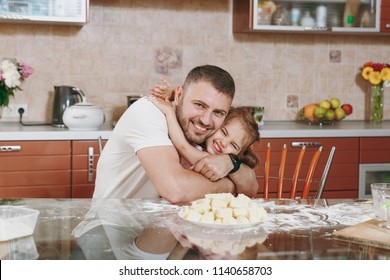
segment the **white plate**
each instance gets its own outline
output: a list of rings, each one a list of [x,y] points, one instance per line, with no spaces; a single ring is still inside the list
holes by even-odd
[[[204,227],[216,229],[240,229],[253,227],[260,224],[261,222],[262,221],[258,222],[246,224],[233,224],[229,225],[225,224],[217,224],[207,223],[197,222],[186,219],[183,217],[184,213],[184,210],[181,210],[178,214],[179,217],[183,220],[194,225],[201,226],[199,227]]]

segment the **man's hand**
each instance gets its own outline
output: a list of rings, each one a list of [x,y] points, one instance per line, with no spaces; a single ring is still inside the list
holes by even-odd
[[[209,155],[204,157],[193,166],[190,169],[201,174],[205,177],[212,181],[216,181],[228,175],[228,174],[234,167],[229,155],[222,154],[224,155]]]
[[[254,197],[258,190],[258,184],[254,170],[250,168],[244,164],[242,164],[238,171],[231,174],[228,173],[233,169],[234,166],[229,156],[230,155],[208,155],[203,158],[193,166],[190,169],[197,172],[201,174],[205,177],[214,182],[228,175],[228,177],[234,184],[236,193],[241,193],[246,195],[250,197]]]

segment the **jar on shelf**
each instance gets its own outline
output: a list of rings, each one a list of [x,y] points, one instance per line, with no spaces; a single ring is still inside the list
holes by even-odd
[[[308,27],[315,27],[315,21],[313,17],[311,15],[310,11],[306,10],[302,18],[301,19],[301,26]]]
[[[324,5],[318,5],[316,9],[316,26],[319,27],[326,27],[327,25],[327,7]]]

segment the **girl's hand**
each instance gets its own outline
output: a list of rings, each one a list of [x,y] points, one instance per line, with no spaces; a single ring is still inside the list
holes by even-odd
[[[164,115],[171,114],[169,113],[175,114],[174,109],[171,103],[170,102],[160,98],[158,98],[154,96],[146,96],[146,99],[150,101],[154,104],[161,110]]]
[[[168,81],[161,77],[160,78],[162,85],[157,84],[153,86],[150,90],[151,94],[159,98],[167,100],[173,100],[174,96],[174,91],[170,86],[168,82]]]

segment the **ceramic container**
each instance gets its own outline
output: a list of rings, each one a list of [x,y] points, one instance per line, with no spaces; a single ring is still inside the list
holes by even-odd
[[[102,108],[91,103],[81,102],[66,108],[63,115],[63,121],[66,126],[71,130],[97,130],[103,124],[105,120],[105,116]]]

